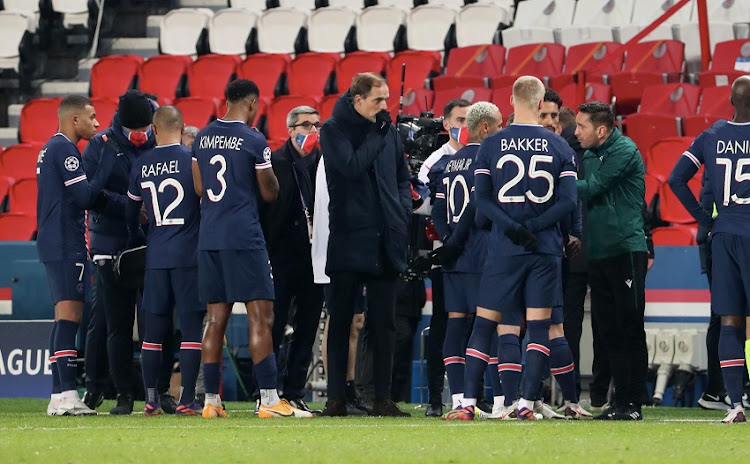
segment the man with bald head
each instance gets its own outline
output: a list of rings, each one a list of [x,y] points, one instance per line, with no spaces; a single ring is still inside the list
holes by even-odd
[[[200,216],[199,198],[193,187],[191,150],[181,144],[184,124],[180,110],[173,106],[162,106],[153,115],[153,128],[157,146],[140,157],[133,166],[127,194],[130,200],[126,209],[130,246],[143,245],[143,234],[138,218],[143,203],[149,218],[148,225],[146,264],[142,306],[145,316],[142,350],[142,367],[146,397],[145,417],[163,413],[157,389],[162,358],[162,345],[171,325],[173,308],[177,307],[182,335],[180,348],[181,396],[176,415],[196,415],[203,409],[195,400],[195,386],[201,359],[202,323],[206,308],[199,302],[197,278],[197,247]]]
[[[670,186],[681,202],[699,224],[708,230],[712,256],[712,292],[711,311],[721,317],[721,324],[718,350],[722,374],[732,405],[722,422],[726,423],[747,422],[742,401],[743,387],[742,381],[746,354],[750,354],[750,343],[745,341],[750,330],[750,318],[748,302],[750,298],[750,185],[746,171],[750,161],[750,76],[741,76],[734,81],[731,91],[731,102],[734,108],[734,116],[731,121],[719,120],[697,137],[675,166],[669,178]],[[716,215],[699,204],[687,183],[697,172],[701,165],[705,166],[705,189],[713,198]],[[743,334],[743,325],[746,321],[746,328]]]

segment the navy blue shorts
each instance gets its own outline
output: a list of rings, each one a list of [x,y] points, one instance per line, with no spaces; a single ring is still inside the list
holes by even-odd
[[[445,308],[446,312],[450,312],[470,314],[476,313],[477,302],[478,298],[481,278],[481,274],[468,273],[462,272],[443,272]]]
[[[198,258],[199,299],[206,303],[232,303],[239,302],[244,303],[257,300],[274,300],[274,293],[273,278],[270,263],[266,249],[258,250],[199,250]]]
[[[88,267],[86,261],[79,261],[53,261],[44,263],[53,304],[63,301],[84,301],[85,295],[85,284],[88,277]]]
[[[181,313],[186,312],[201,311],[206,308],[200,302],[198,292],[198,271],[196,266],[186,268],[160,269],[146,269],[145,273],[142,306],[145,311],[155,314],[164,315],[172,314],[174,308]]]
[[[715,314],[723,316],[746,316],[750,315],[748,308],[750,296],[750,238],[730,233],[718,233],[713,238],[711,243],[712,259],[712,268],[711,309]]]
[[[508,325],[519,325],[521,318],[526,312],[526,308],[552,308],[560,304],[559,298],[561,291],[561,258],[553,255],[534,254],[530,255],[507,256],[498,261],[486,264],[480,285],[478,306],[503,313],[499,324]]]

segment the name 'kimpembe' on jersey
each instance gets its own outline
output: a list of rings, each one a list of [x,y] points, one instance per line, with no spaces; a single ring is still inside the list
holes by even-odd
[[[156,147],[138,158],[132,169],[127,196],[137,204],[135,210],[128,209],[129,218],[133,219],[137,217],[141,200],[145,203],[149,220],[148,243],[146,259],[146,269],[165,269],[185,267],[193,267],[197,265],[197,247],[200,218],[200,210],[199,197],[195,194],[192,175],[192,158],[190,149],[178,143]]]
[[[576,177],[575,154],[565,140],[538,125],[522,124],[515,123],[488,137],[482,144],[478,154],[475,171],[476,175],[487,175],[491,177],[495,200],[512,220],[521,225],[534,221],[554,205],[557,198],[559,179],[567,176]],[[536,253],[561,256],[563,247],[559,223],[534,232],[539,242]],[[514,244],[504,233],[494,221],[493,232],[490,236],[489,249],[491,255],[520,255],[530,253],[521,246]]]
[[[715,218],[711,233],[725,232],[750,237],[750,208],[743,207],[750,204],[750,128],[750,124],[720,120],[698,136],[683,155],[694,163],[696,167],[705,166],[718,214]]]
[[[201,176],[203,189],[201,204],[201,220],[199,244],[199,250],[242,250],[265,249],[265,241],[260,224],[258,211],[259,193],[256,175],[256,169],[271,169],[271,151],[264,136],[240,121],[226,121],[217,119],[197,134],[193,147],[193,156],[197,161]]]

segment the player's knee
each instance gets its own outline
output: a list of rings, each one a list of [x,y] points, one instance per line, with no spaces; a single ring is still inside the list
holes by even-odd
[[[721,316],[721,326],[743,327],[743,317],[739,316],[728,316],[724,315],[726,316]]]
[[[82,320],[83,308],[83,302],[79,301],[67,300],[65,301],[60,301],[55,305],[56,313],[58,319],[71,321],[80,324]]]
[[[363,313],[359,313],[354,315],[352,319],[351,330],[352,335],[357,336],[362,329],[365,321],[365,317]]]
[[[564,331],[562,322],[557,324],[552,324],[550,327],[549,334],[549,338],[552,339],[562,337],[564,337]]]

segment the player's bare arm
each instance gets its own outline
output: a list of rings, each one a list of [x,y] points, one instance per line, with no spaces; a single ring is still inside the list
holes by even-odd
[[[272,202],[277,198],[279,191],[279,186],[278,181],[272,169],[263,169],[256,172],[260,192],[262,197],[265,202]]]

